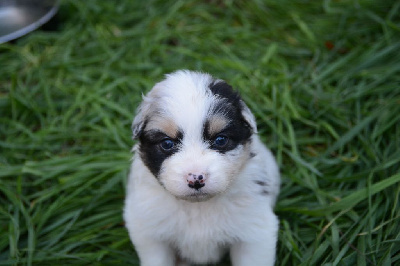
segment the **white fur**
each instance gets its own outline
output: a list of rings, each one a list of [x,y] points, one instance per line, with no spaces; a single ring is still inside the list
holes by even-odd
[[[233,266],[245,266],[274,265],[278,226],[278,220],[272,210],[279,191],[279,171],[271,152],[263,145],[256,134],[252,135],[250,142],[224,154],[209,149],[202,141],[202,127],[213,101],[217,100],[207,87],[212,79],[211,75],[185,71],[179,71],[167,76],[166,80],[156,84],[152,91],[146,96],[133,123],[134,136],[144,129],[144,119],[152,114],[172,119],[185,134],[180,151],[164,161],[158,181],[145,165],[137,152],[134,156],[129,177],[124,212],[124,217],[129,234],[141,261],[141,266],[164,266],[188,263],[204,264],[218,262],[224,253],[229,250]],[[187,186],[184,176],[189,172],[203,173],[207,175],[206,185],[201,189],[205,193],[200,195]],[[243,115],[256,133],[254,117],[244,103]],[[266,188],[256,182],[262,180]],[[257,155],[251,159],[250,153]]]

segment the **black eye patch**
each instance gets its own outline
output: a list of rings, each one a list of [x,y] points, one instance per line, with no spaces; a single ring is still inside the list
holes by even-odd
[[[203,138],[205,142],[209,144],[210,149],[216,150],[221,153],[225,153],[236,148],[239,145],[243,144],[248,141],[249,141],[252,133],[251,129],[245,121],[240,119],[237,121],[232,121],[222,130],[219,133],[211,135],[209,129],[209,123],[205,123],[203,131]]]
[[[162,164],[164,160],[171,156],[179,150],[181,141],[183,137],[183,135],[180,131],[177,136],[178,137],[172,138],[160,131],[154,130],[144,132],[139,139],[140,140],[139,149],[140,155],[144,163],[153,174],[156,177],[158,177]]]
[[[239,93],[233,89],[230,85],[223,81],[213,81],[209,86],[209,88],[216,97],[214,104],[210,109],[209,117],[204,124],[203,129],[203,137],[204,141],[210,144],[210,148],[222,153],[235,149],[239,145],[243,144],[251,139],[252,132],[251,127],[245,120],[242,114],[242,107]],[[217,132],[214,132],[215,126],[213,126],[213,116],[216,121],[222,117],[226,120],[225,126]],[[222,141],[221,137],[223,138],[223,143]],[[225,145],[220,145],[222,143]]]

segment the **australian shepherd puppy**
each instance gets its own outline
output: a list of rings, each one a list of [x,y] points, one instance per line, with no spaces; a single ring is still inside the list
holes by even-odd
[[[209,74],[183,70],[167,75],[164,80],[156,84],[144,98],[133,121],[133,135],[139,142],[134,148],[135,153],[131,167],[124,210],[124,217],[129,234],[138,254],[142,266],[163,266],[217,263],[225,253],[229,251],[232,265],[243,266],[274,265],[275,258],[278,226],[278,219],[272,210],[279,192],[280,178],[279,171],[273,155],[259,140],[254,116],[235,90],[223,80],[215,79]]]

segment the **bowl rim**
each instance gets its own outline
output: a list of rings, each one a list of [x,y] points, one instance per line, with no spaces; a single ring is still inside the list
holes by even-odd
[[[47,22],[57,13],[59,5],[59,0],[56,0],[54,4],[50,10],[43,16],[34,22],[6,35],[0,36],[0,44],[16,39],[20,37],[29,33],[30,32],[35,30]]]

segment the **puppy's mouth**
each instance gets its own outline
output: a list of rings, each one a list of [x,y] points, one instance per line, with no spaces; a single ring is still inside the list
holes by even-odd
[[[205,201],[213,197],[215,195],[210,194],[205,192],[200,189],[196,191],[189,194],[184,195],[180,196],[177,196],[177,198],[188,201],[193,202],[198,202]]]

